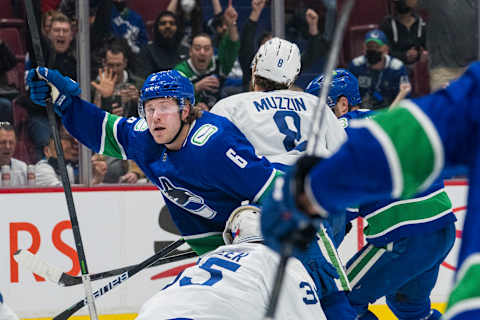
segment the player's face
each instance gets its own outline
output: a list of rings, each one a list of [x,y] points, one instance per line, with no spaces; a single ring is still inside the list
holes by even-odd
[[[190,51],[190,55],[193,64],[197,70],[202,71],[206,70],[212,59],[213,55],[213,49],[211,40],[207,37],[202,36],[198,36],[193,40],[192,45]]]
[[[49,34],[49,38],[53,45],[57,53],[62,53],[66,52],[69,48],[73,37],[71,26],[68,22],[62,22],[56,21],[52,23],[51,28]]]
[[[348,101],[346,97],[343,96],[339,98],[336,105],[332,108],[332,110],[337,118],[342,116],[348,112]]]
[[[145,104],[145,114],[149,130],[155,141],[160,144],[164,144],[172,140],[179,130],[181,124],[179,114],[179,106],[175,98],[157,98],[147,101]]]
[[[13,130],[6,130],[0,129],[0,164],[4,165],[5,164],[10,164],[10,161],[13,156],[15,150],[16,142],[15,134]]]

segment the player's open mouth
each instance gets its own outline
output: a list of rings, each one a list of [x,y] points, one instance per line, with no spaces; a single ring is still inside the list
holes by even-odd
[[[165,128],[163,127],[157,127],[153,129],[155,130],[153,131],[158,131],[156,132],[161,131],[165,130]]]

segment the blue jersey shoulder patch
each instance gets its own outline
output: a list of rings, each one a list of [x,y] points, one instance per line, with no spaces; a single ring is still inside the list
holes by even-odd
[[[197,146],[201,146],[205,145],[211,136],[218,131],[218,127],[212,124],[208,123],[204,124],[194,132],[191,138],[191,143]]]

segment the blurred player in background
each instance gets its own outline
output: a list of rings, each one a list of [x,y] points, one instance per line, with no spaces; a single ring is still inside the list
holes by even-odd
[[[295,165],[295,174],[289,177],[283,185],[294,185],[293,190],[286,189],[273,191],[277,196],[277,202],[267,199],[262,217],[262,230],[267,244],[278,249],[279,244],[310,220],[309,216],[332,214],[356,203],[366,203],[384,198],[407,198],[426,190],[444,170],[461,170],[468,166],[469,189],[467,214],[465,220],[454,288],[450,296],[446,312],[442,319],[471,320],[480,318],[480,306],[478,302],[480,240],[478,231],[480,227],[478,190],[479,164],[478,142],[480,137],[479,124],[480,86],[480,63],[476,62],[469,67],[463,76],[446,88],[424,97],[400,102],[396,107],[369,120],[361,120],[350,127],[349,138],[335,154],[326,159],[312,158],[308,167],[304,166],[305,158]],[[425,218],[425,224],[432,224],[432,230],[419,236],[415,243],[406,244],[404,250],[411,250],[415,253],[425,252],[425,260],[430,258],[440,246],[445,246],[446,238],[451,237],[450,224],[445,222],[451,214],[446,212],[443,220],[440,213]],[[380,259],[389,249],[388,244],[384,249],[363,253]],[[426,310],[424,319],[437,319],[439,314]],[[397,270],[389,270],[390,277],[387,281],[397,282]],[[417,271],[418,262],[411,262],[403,267]],[[286,207],[291,214],[287,217],[283,215]],[[400,218],[406,217],[403,212],[397,212]],[[314,238],[311,234],[305,237]],[[406,299],[411,297],[397,296]],[[437,226],[431,223],[437,221]]]
[[[440,266],[453,245],[455,238],[454,217],[450,200],[444,189],[443,180],[439,178],[426,190],[406,200],[384,200],[367,203],[361,203],[356,214],[352,212],[348,215],[350,220],[359,216],[365,218],[368,224],[364,229],[367,244],[347,262],[347,272],[353,290],[347,295],[350,302],[360,315],[359,319],[377,319],[367,308],[369,303],[373,303],[380,297],[385,296],[389,307],[399,319],[439,319],[441,314],[436,310],[430,310],[430,294],[436,282]],[[357,109],[361,101],[357,78],[347,70],[336,69],[332,77],[331,87],[328,94],[327,102],[348,128],[351,120],[372,116],[372,111]],[[307,87],[311,89],[317,85],[319,91],[324,86],[323,74],[318,80]]]

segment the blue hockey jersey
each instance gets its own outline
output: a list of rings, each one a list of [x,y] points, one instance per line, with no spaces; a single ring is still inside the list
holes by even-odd
[[[74,96],[72,105],[67,109],[62,119],[67,130],[83,144],[96,152],[123,159],[131,159],[135,161],[150,180],[160,189],[174,221],[181,233],[193,249],[201,254],[223,244],[222,233],[226,222],[231,212],[245,200],[257,203],[276,176],[277,172],[266,159],[257,156],[254,149],[241,132],[228,119],[206,112],[193,123],[184,144],[180,150],[172,151],[154,141],[148,129],[146,121],[140,118],[122,118],[105,112],[93,105]]]
[[[368,242],[378,246],[383,246],[392,241],[422,232],[430,232],[443,227],[448,223],[456,220],[452,210],[452,205],[449,198],[444,189],[444,184],[441,176],[425,191],[406,200],[398,199],[393,200],[389,199],[367,203],[360,203],[358,210],[357,215],[365,218],[368,223],[364,230],[364,234]],[[346,127],[350,126],[350,121],[356,119],[370,118],[379,112],[366,109],[361,109],[347,113],[338,119],[346,122]],[[357,217],[351,213],[347,216],[351,219]],[[347,127],[347,135],[351,132]]]
[[[444,167],[449,168],[461,165],[469,166],[468,176],[469,182],[468,207],[462,237],[462,243],[457,266],[456,283],[450,297],[446,312],[442,319],[451,320],[469,320],[480,319],[480,231],[480,147],[480,63],[476,62],[470,66],[461,78],[451,83],[448,87],[428,96],[411,100],[404,100],[395,108],[372,119],[353,124],[349,138],[339,151],[313,168],[309,176],[309,187],[314,197],[310,200],[332,213],[355,203],[367,202],[380,198],[404,198],[427,189],[439,175]]]

